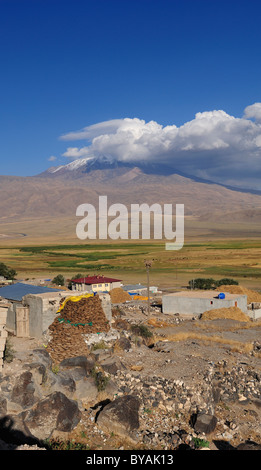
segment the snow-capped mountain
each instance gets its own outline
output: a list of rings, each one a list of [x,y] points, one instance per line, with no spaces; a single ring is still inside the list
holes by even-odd
[[[131,165],[122,163],[111,157],[105,155],[97,157],[88,157],[77,159],[67,164],[55,167],[51,167],[44,172],[40,176],[52,176],[59,177],[67,174],[72,173],[76,176],[79,176],[94,170],[102,170],[116,168],[124,166],[124,167],[128,167]]]
[[[144,175],[165,176],[178,175],[192,180],[199,183],[216,184],[235,191],[244,192],[261,195],[261,191],[235,187],[198,177],[178,171],[173,167],[160,163],[155,163],[144,160],[138,160],[134,162],[124,162],[107,155],[103,155],[99,156],[94,156],[77,159],[69,163],[55,167],[51,167],[36,177],[46,177],[60,179],[77,179],[89,176],[91,177],[92,172],[96,172],[94,178],[98,178],[98,180],[109,180],[116,177],[117,175],[122,177],[123,174],[127,173],[129,174],[125,178],[132,180],[139,176]],[[97,170],[99,170],[100,176],[97,175]]]

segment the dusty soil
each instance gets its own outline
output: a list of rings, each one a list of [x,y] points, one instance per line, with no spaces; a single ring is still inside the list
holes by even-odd
[[[153,327],[146,313],[128,312],[128,306],[126,312],[126,318],[134,323],[138,322],[147,324],[153,334],[154,347],[140,350],[136,349],[119,354],[121,358],[129,367],[134,364],[142,364],[143,368],[142,373],[146,375],[159,375],[166,378],[183,379],[187,382],[194,382],[200,380],[209,364],[224,360],[232,365],[244,362],[255,368],[257,372],[261,373],[261,355],[252,354],[254,341],[261,341],[261,322],[244,322],[223,318],[203,321],[152,313],[151,320],[156,320],[155,324],[164,325],[160,327]]]

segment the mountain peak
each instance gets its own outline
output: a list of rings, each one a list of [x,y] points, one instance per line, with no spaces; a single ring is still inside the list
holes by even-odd
[[[59,175],[63,173],[68,172],[80,170],[82,172],[87,172],[94,169],[102,169],[106,167],[112,167],[116,166],[118,162],[113,158],[109,156],[102,156],[96,157],[88,157],[77,159],[67,164],[55,167],[51,167],[44,172],[45,175],[49,173],[53,175],[59,173]]]
[[[243,192],[261,195],[261,191],[237,186],[233,186],[199,177],[176,170],[174,167],[159,162],[155,162],[137,159],[136,161],[130,162],[120,161],[109,155],[100,155],[81,158],[75,160],[69,163],[55,167],[51,167],[40,174],[36,175],[38,177],[44,177],[62,179],[76,179],[83,178],[89,174],[91,176],[91,172],[99,171],[99,176],[95,173],[95,178],[100,181],[110,180],[120,176],[121,183],[128,182],[138,177],[144,176],[165,177],[175,177],[179,176],[200,183],[215,185],[239,192]]]

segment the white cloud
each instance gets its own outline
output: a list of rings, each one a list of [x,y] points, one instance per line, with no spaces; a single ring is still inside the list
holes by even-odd
[[[61,140],[70,140],[68,141],[86,139],[88,140],[93,138],[96,136],[100,135],[101,133],[112,132],[116,131],[118,127],[121,123],[123,119],[116,119],[114,120],[113,120],[106,121],[99,123],[86,127],[81,130],[73,132],[71,132],[60,137]]]
[[[255,103],[244,110],[243,118],[237,118],[228,114],[222,110],[216,110],[197,113],[194,119],[178,127],[174,125],[163,126],[154,121],[147,122],[137,118],[132,118],[117,119],[99,123],[75,132],[71,132],[61,137],[62,140],[85,140],[87,144],[82,147],[69,147],[63,155],[73,159],[94,156],[107,155],[123,162],[133,162],[146,161],[170,165],[174,169],[191,175],[210,179],[217,182],[232,183],[240,186],[251,185],[252,180],[255,188],[261,189],[260,181],[261,173],[261,103]]]
[[[58,158],[55,156],[50,156],[48,159],[48,161],[54,161]]]
[[[245,108],[245,117],[248,118],[252,118],[256,119],[257,122],[261,122],[261,103],[256,103],[254,104],[249,106]]]

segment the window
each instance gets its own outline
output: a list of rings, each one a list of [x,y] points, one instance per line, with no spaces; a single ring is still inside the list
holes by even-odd
[[[98,284],[98,287],[102,287],[102,284]]]
[[[108,287],[110,285],[107,283],[105,283],[105,287]]]
[[[93,288],[97,288],[97,284],[93,284]]]

